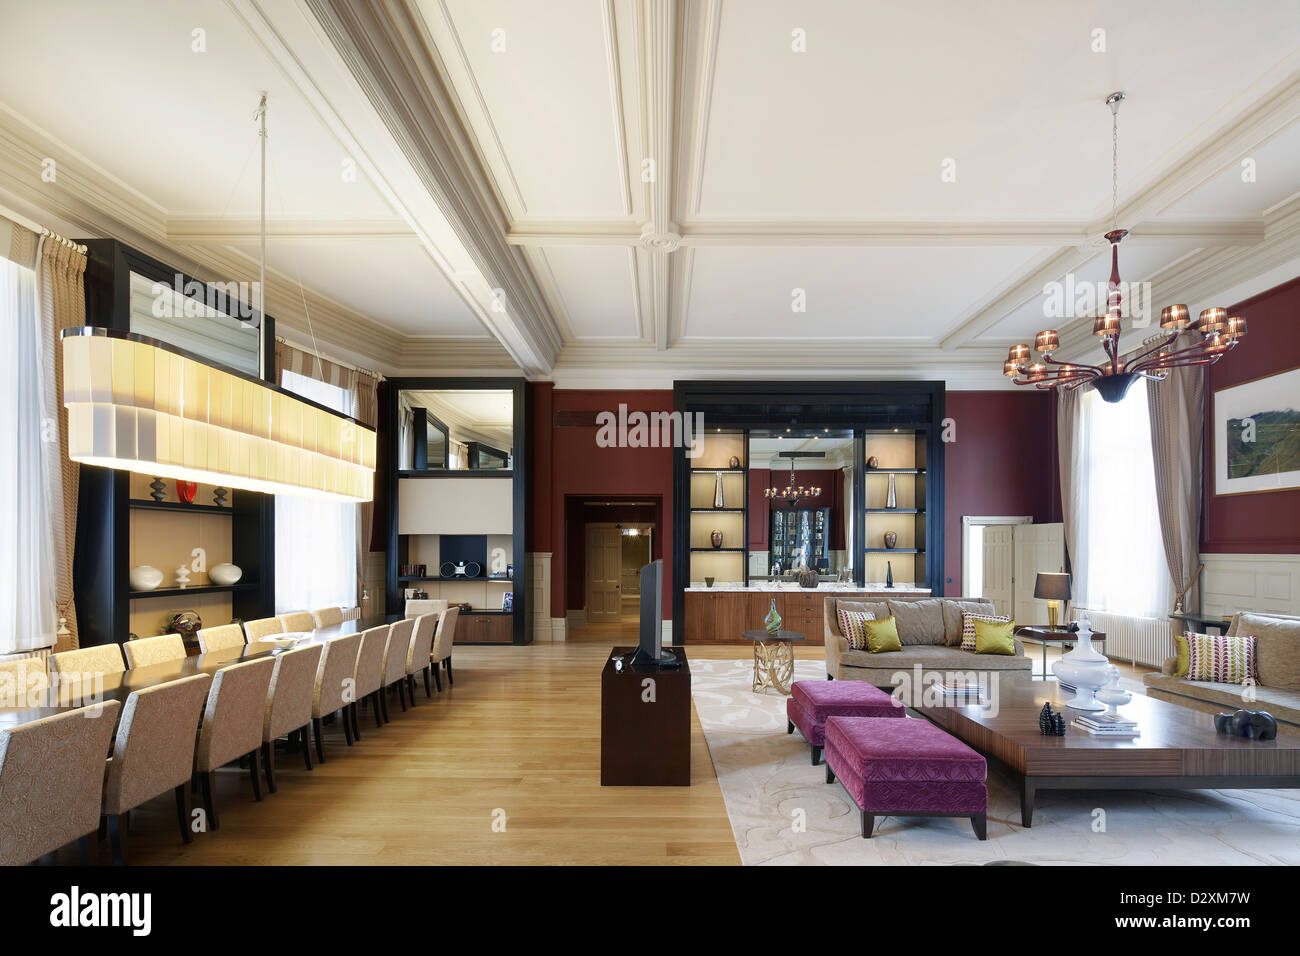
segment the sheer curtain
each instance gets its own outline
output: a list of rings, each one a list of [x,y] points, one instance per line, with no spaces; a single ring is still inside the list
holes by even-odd
[[[50,423],[45,410],[46,375],[35,272],[0,257],[0,324],[8,347],[0,351],[0,395],[9,414],[0,416],[0,460],[6,469],[0,480],[0,654],[55,646],[57,625],[51,478],[52,449],[58,449],[57,423]]]
[[[276,564],[276,613],[315,609],[330,606],[352,607],[358,604],[356,557],[358,506],[354,504],[281,494],[276,496],[275,510]],[[313,401],[350,416],[354,415],[354,398],[346,389],[292,372],[283,372],[282,386]]]
[[[1166,563],[1156,497],[1147,390],[1134,386],[1120,403],[1105,403],[1092,388],[1080,396],[1081,408],[1073,448],[1075,507],[1079,516],[1078,551],[1073,564],[1075,604],[1128,616],[1163,618],[1168,610],[1173,590]]]

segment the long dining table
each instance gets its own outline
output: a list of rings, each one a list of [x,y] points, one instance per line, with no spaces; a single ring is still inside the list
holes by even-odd
[[[374,616],[316,628],[310,631],[287,633],[278,639],[254,641],[238,647],[225,648],[168,662],[132,668],[116,673],[106,673],[85,688],[66,685],[60,691],[52,676],[48,703],[38,706],[0,706],[0,731],[12,727],[93,704],[115,700],[124,704],[132,692],[198,674],[213,674],[225,667],[282,653],[288,650],[359,632],[396,621],[397,617]],[[117,712],[119,719],[122,712],[120,707]]]

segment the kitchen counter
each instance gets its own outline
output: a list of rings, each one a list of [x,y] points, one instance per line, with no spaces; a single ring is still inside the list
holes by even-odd
[[[827,598],[841,597],[846,599],[881,600],[886,598],[907,599],[923,598],[932,594],[929,589],[897,586],[891,589],[878,582],[856,585],[827,582],[814,589],[804,589],[795,584],[756,583],[746,586],[739,582],[715,584],[713,588],[694,586],[685,588],[683,635],[683,643],[748,643],[743,631],[761,627],[773,604],[783,619],[783,628],[804,634],[809,645],[823,645],[825,638],[825,606]]]

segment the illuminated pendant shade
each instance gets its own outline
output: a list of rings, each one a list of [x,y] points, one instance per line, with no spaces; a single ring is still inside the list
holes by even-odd
[[[357,502],[372,501],[376,446],[375,431],[349,418],[244,374],[206,364],[188,353],[138,335],[100,328],[81,327],[63,330],[64,402],[68,412],[69,456],[79,463],[273,494],[287,494]]]

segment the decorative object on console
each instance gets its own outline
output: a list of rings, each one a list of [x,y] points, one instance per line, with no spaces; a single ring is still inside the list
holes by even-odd
[[[216,584],[222,586],[233,586],[242,578],[242,569],[232,563],[222,562],[211,567],[208,572],[209,579]]]
[[[216,507],[225,507],[227,502],[227,497],[229,493],[228,489],[219,486],[214,489],[213,496],[213,502]]]
[[[715,483],[713,507],[721,510],[724,506],[724,497],[722,477],[722,472],[715,472]]]
[[[729,469],[734,470],[740,469],[740,461],[738,457],[733,455],[729,459],[728,465]]]
[[[814,589],[818,587],[819,583],[819,574],[815,571],[803,571],[798,576],[798,583],[801,588],[810,589]]]
[[[774,634],[779,631],[782,623],[782,618],[775,606],[775,597],[771,601],[770,610],[764,620],[764,627],[770,633]]]
[[[714,529],[710,535],[710,540],[712,547],[716,550],[722,547],[724,537],[722,530]]]
[[[190,569],[188,566],[182,565],[175,570],[176,586],[181,589],[187,588],[189,581]]]
[[[1300,392],[1300,367],[1214,391],[1212,417],[1213,452],[1216,496],[1300,489],[1300,412],[1296,407],[1296,397]]]
[[[1062,603],[1069,600],[1071,596],[1070,581],[1070,575],[1066,573],[1037,572],[1036,578],[1034,598],[1047,600],[1048,607],[1049,627],[1053,628],[1057,626]]]
[[[897,509],[897,500],[895,480],[895,474],[891,471],[888,476],[888,490],[885,504],[885,508],[890,509]]]
[[[1110,680],[1110,661],[1093,647],[1091,630],[1085,618],[1081,623],[1075,647],[1054,664],[1052,669],[1057,679],[1075,687],[1075,695],[1066,704],[1072,709],[1092,712],[1105,710],[1105,705],[1097,700],[1094,694]]]
[[[1124,313],[1118,262],[1118,245],[1129,233],[1118,227],[1118,146],[1117,113],[1126,93],[1117,90],[1104,100],[1112,113],[1112,228],[1104,237],[1111,245],[1111,263],[1106,312],[1094,319],[1093,334],[1101,338],[1108,361],[1099,366],[1061,362],[1051,357],[1060,345],[1057,330],[1040,330],[1033,346],[1042,359],[1030,365],[1031,350],[1028,344],[1013,345],[1004,364],[1004,374],[1018,385],[1033,385],[1040,389],[1060,388],[1068,391],[1091,383],[1105,402],[1119,402],[1138,378],[1164,382],[1171,368],[1212,365],[1247,334],[1245,319],[1228,316],[1225,308],[1205,308],[1194,323],[1185,304],[1166,306],[1161,313],[1161,333],[1150,345],[1125,363],[1120,360],[1119,340]],[[1175,346],[1183,332],[1198,334],[1201,340],[1182,347]]]
[[[704,580],[707,588],[712,588],[716,579],[712,576],[706,576]]]
[[[1050,702],[1046,702],[1039,716],[1039,726],[1041,735],[1056,736],[1066,736],[1066,723],[1063,714],[1054,710]]]
[[[150,496],[154,501],[160,503],[165,500],[166,496],[165,489],[165,484],[159,477],[154,477],[148,486],[152,489]]]
[[[894,585],[892,570],[892,562],[887,560],[887,571],[885,587],[892,589]]]
[[[195,610],[184,610],[170,615],[166,620],[164,633],[172,633],[179,634],[188,641],[196,641],[197,633],[202,627],[201,618]]]
[[[176,484],[178,499],[184,503],[189,504],[193,504],[197,491],[197,482],[181,480],[177,480]]]
[[[142,565],[131,569],[129,573],[129,580],[132,590],[139,591],[151,591],[155,589],[162,583],[164,576],[163,572],[154,567],[147,565]]]
[[[891,550],[896,547],[897,539],[897,533],[892,531],[884,533],[883,538],[885,548]]]
[[[502,597],[502,611],[513,612],[514,595],[513,591],[506,591]]]
[[[1214,715],[1215,728],[1219,734],[1263,741],[1275,740],[1277,735],[1277,723],[1275,718],[1266,711],[1251,711],[1240,709],[1232,713],[1219,712]]]

